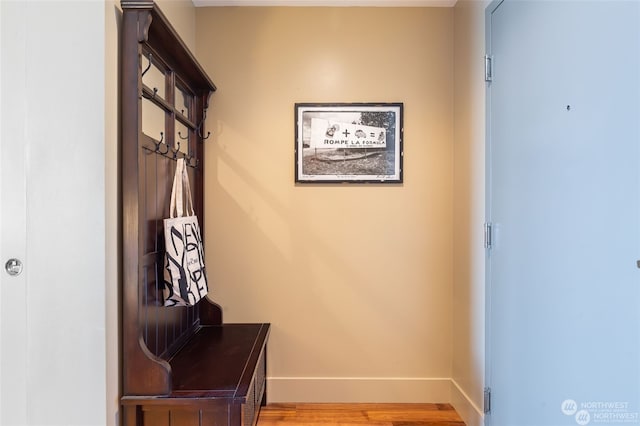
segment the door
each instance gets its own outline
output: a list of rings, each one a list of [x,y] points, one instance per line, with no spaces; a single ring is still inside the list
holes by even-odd
[[[9,275],[5,270],[5,263],[13,258],[26,263],[26,195],[25,160],[26,140],[25,133],[26,115],[25,88],[26,78],[24,70],[25,58],[25,35],[26,9],[25,2],[12,2],[0,1],[0,187],[0,284],[0,425],[27,425],[27,322],[26,285],[27,269],[16,275]]]
[[[487,11],[488,48],[493,67],[492,81],[488,85],[488,220],[492,225],[492,247],[487,250],[487,382],[491,390],[491,410],[485,423],[495,426],[544,426],[598,424],[640,424],[640,198],[640,1],[506,1],[492,4]]]
[[[105,57],[105,3],[92,1],[0,1],[0,340],[0,426],[85,426],[106,424],[106,396],[105,249]],[[3,268],[10,258],[20,259],[24,266],[20,275],[10,276]]]

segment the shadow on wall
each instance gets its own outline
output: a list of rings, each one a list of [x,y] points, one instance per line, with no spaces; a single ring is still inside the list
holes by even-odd
[[[201,62],[220,89],[212,96],[208,122],[212,135],[206,144],[205,196],[207,268],[212,279],[212,297],[225,308],[225,321],[262,321],[274,324],[270,344],[269,373],[292,377],[450,377],[451,353],[452,211],[452,99],[452,11],[444,8],[204,8],[198,15],[198,50]],[[294,103],[299,102],[405,102],[405,166],[409,172],[403,185],[359,184],[340,185],[294,184]],[[352,25],[365,20],[369,25]]]

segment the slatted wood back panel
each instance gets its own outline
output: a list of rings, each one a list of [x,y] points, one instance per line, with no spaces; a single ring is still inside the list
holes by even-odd
[[[194,307],[163,307],[163,278],[166,264],[164,246],[163,218],[168,218],[172,183],[176,162],[141,147],[143,158],[143,169],[140,174],[144,177],[143,193],[140,198],[144,200],[144,208],[142,214],[145,219],[143,252],[144,266],[142,281],[143,294],[140,311],[143,337],[148,349],[155,355],[167,360],[175,350],[190,335],[191,330],[199,324],[199,311]],[[197,188],[198,182],[195,178],[196,170],[189,167],[190,182]]]

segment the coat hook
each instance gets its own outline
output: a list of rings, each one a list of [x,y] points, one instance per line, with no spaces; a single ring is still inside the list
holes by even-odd
[[[169,149],[168,145],[165,143],[163,143],[164,136],[164,132],[160,132],[161,137],[159,142],[156,145],[156,152],[157,152],[162,155],[166,155],[168,153]],[[163,151],[159,148],[164,145],[166,148],[167,149]]]
[[[180,152],[180,143],[179,141],[175,141],[175,148],[172,148],[173,154],[173,159],[177,159]]]
[[[200,138],[202,138],[203,141],[209,138],[210,136],[210,132],[211,131],[207,132],[206,136],[203,136],[202,132],[202,128],[203,124],[206,119],[207,114],[207,110],[205,108],[203,111],[203,117],[201,121],[197,127],[197,132]]]
[[[180,138],[180,139],[184,140],[188,139],[189,135],[188,137],[188,133],[186,136],[182,136],[181,132],[179,130],[178,134]]]
[[[197,132],[200,137],[204,140],[208,139],[210,136],[210,131],[207,132],[206,136],[203,136],[202,131],[202,125],[204,120],[198,125],[197,130]]]
[[[162,143],[164,137],[164,133],[162,132],[160,132],[160,138],[157,142],[155,139],[151,138],[152,141],[155,146],[155,147],[154,151],[160,153],[160,146]]]
[[[151,96],[147,94],[144,91],[142,94],[143,97],[147,99],[155,99],[157,95],[158,91],[158,88],[154,87],[153,89],[153,93]]]
[[[199,163],[199,160],[196,158],[192,156],[188,156],[187,158],[186,156],[188,166],[195,168],[197,168]]]
[[[148,66],[147,66],[143,72],[142,71],[141,77],[145,77],[144,76],[148,71],[151,67],[152,63],[152,54],[150,53],[148,58],[149,60]]]

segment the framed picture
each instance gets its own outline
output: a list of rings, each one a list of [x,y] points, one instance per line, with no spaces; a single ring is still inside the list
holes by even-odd
[[[377,183],[402,183],[403,145],[403,103],[295,103],[295,182],[300,183],[364,182]]]

